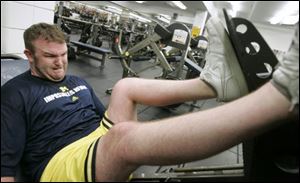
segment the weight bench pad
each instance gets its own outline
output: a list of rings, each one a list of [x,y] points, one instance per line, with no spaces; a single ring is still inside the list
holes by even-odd
[[[111,51],[107,49],[101,48],[88,44],[82,43],[83,42],[73,41],[69,41],[76,46],[80,47],[85,48],[91,51],[102,54],[109,53],[111,53]]]

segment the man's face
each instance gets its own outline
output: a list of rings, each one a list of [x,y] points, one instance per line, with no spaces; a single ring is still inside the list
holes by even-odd
[[[31,71],[32,75],[42,78],[49,79],[49,80],[57,82],[62,80],[65,76],[67,69],[68,62],[67,57],[67,48],[66,43],[62,43],[50,42],[46,40],[42,39],[38,39],[34,41],[33,40],[34,49],[35,47],[35,52],[33,53],[26,49],[25,52],[28,58],[30,63]]]

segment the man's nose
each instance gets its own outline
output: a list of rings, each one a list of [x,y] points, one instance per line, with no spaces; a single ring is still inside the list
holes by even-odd
[[[62,66],[64,61],[64,58],[62,57],[57,57],[55,60],[54,64],[57,66]]]

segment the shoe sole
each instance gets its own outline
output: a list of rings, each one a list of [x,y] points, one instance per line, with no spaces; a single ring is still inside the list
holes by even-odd
[[[208,22],[210,29],[213,29],[213,31],[217,32],[217,35],[220,35],[226,39],[221,39],[223,45],[226,45],[225,50],[227,64],[231,72],[238,84],[239,90],[240,88],[241,96],[242,96],[248,93],[249,92],[246,80],[242,71],[231,43],[229,39],[228,35],[225,29],[219,19],[213,18],[211,18],[210,22]]]

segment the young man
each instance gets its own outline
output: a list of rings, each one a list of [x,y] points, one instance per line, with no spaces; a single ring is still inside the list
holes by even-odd
[[[45,167],[50,159],[61,149],[71,143],[86,136],[97,129],[104,113],[105,109],[87,82],[75,76],[66,76],[68,63],[67,56],[67,48],[64,34],[54,26],[44,23],[40,23],[32,26],[24,32],[25,52],[30,65],[30,70],[14,78],[1,87],[1,176],[12,177],[16,176],[16,169],[21,160],[24,165],[27,174],[33,180],[38,181]]]
[[[36,174],[36,180],[45,181],[108,181],[127,180],[130,174],[140,165],[166,165],[198,160],[213,155],[256,135],[261,133],[278,124],[277,120],[290,116],[289,107],[299,103],[299,90],[296,84],[299,80],[299,33],[295,36],[291,50],[284,60],[284,64],[277,69],[273,76],[273,80],[254,92],[244,97],[248,92],[244,78],[224,28],[217,19],[211,18],[207,23],[209,38],[209,51],[206,58],[207,63],[199,79],[195,79],[183,81],[166,81],[129,78],[119,81],[114,88],[109,106],[102,120],[100,127],[87,136],[75,141],[66,143],[68,146],[60,146],[51,150],[55,151],[43,166],[39,166],[39,174]],[[157,121],[145,123],[137,123],[136,104],[140,103],[148,105],[167,105],[184,101],[209,98],[217,97],[219,101],[229,101],[243,97],[230,103],[211,109]],[[15,160],[10,151],[3,153],[1,148],[2,163],[5,156],[5,162],[10,159]],[[4,162],[1,166],[1,176],[11,179],[14,174],[3,174],[2,169],[9,164]],[[54,134],[53,141],[57,143],[62,141],[57,139],[65,136]],[[68,121],[62,120],[55,122],[51,127],[55,126],[59,122],[68,124]],[[6,125],[11,121],[7,119],[0,123]],[[50,136],[43,141],[49,144]],[[13,141],[5,146],[15,146]],[[51,115],[53,111],[48,111],[47,118]],[[51,67],[54,71],[61,67]],[[257,115],[249,114],[249,109]],[[28,153],[38,154],[37,150]],[[293,81],[292,85],[284,80]],[[72,98],[70,93],[66,98]],[[58,51],[55,55],[63,54]],[[74,112],[68,113],[71,117]],[[78,102],[82,102],[79,97]],[[260,106],[255,105],[260,102]],[[62,44],[57,42],[53,44]],[[40,135],[44,134],[35,132]],[[57,79],[61,77],[53,77]]]

